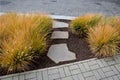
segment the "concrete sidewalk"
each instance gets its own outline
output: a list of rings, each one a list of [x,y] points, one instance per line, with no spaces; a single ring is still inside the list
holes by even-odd
[[[120,0],[0,0],[0,12],[23,12],[21,13],[28,12],[26,13],[31,12],[38,12],[51,14],[58,15],[73,16],[77,16],[82,15],[88,13],[101,13],[109,16],[114,15],[120,15]]]

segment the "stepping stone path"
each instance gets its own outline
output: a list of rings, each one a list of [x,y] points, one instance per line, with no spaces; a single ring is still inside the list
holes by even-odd
[[[62,44],[57,44],[51,45],[51,47],[49,49],[47,56],[56,63],[63,62],[63,61],[67,61],[76,59],[76,57],[75,53],[74,53],[70,51],[69,50],[66,43],[60,43]],[[69,36],[68,31],[53,31],[51,38],[52,39],[56,40],[57,39],[68,39]],[[68,27],[68,24],[63,22],[54,21],[54,24],[53,28],[63,28]]]
[[[52,34],[51,39],[68,39],[69,36],[67,31],[54,31]]]

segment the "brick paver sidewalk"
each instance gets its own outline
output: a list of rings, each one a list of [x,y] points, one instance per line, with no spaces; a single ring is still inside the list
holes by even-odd
[[[59,66],[57,66],[49,68],[37,70],[25,72],[24,73],[20,73],[13,75],[6,76],[0,77],[0,80],[120,80],[120,55],[115,56],[117,57],[111,58],[97,59],[95,58],[87,60],[77,62],[63,65]]]

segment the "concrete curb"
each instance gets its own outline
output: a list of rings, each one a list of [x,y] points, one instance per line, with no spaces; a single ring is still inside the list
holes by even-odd
[[[77,17],[70,16],[58,15],[50,15],[53,19],[66,20],[72,20]]]

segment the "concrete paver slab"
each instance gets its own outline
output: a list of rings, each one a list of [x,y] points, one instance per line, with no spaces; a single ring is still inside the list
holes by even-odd
[[[69,51],[67,47],[67,44],[55,44],[57,45],[52,45],[49,50],[47,56],[51,59],[56,63],[63,62],[63,61],[67,61],[76,59],[75,54],[74,53]]]
[[[52,34],[51,39],[68,39],[69,35],[67,31],[54,31]]]

